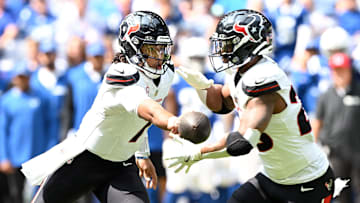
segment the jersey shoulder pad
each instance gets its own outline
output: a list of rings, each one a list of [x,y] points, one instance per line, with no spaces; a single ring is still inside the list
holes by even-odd
[[[290,82],[284,71],[282,71],[274,61],[270,60],[264,59],[265,60],[257,64],[250,69],[243,75],[242,82],[242,88],[245,94],[252,97],[256,97],[283,89],[285,89],[291,86]]]
[[[119,86],[129,86],[135,84],[139,81],[140,75],[138,71],[133,65],[124,63],[118,63],[114,64],[114,62],[109,68],[109,69],[105,76],[105,82],[110,85]]]

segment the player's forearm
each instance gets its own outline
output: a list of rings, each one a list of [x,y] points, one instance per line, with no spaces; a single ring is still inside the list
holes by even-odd
[[[214,84],[209,88],[207,89],[206,100],[206,105],[210,110],[215,111],[220,110],[221,108],[222,101],[221,90],[221,85]]]
[[[227,89],[227,88],[222,85],[218,84],[216,84],[211,86],[211,87],[207,89],[206,100],[206,104],[208,108],[212,111],[216,113],[226,113],[230,111],[234,108],[234,104]]]
[[[223,138],[216,143],[214,144],[205,146],[201,148],[202,158],[203,159],[214,159],[226,157],[228,157],[231,155],[227,152],[226,147],[226,140],[227,136],[224,136]]]
[[[226,136],[224,137],[220,140],[217,142],[213,144],[203,146],[201,149],[201,152],[204,156],[207,153],[215,152],[223,149],[226,147]]]
[[[168,128],[168,124],[169,118],[173,117],[175,116],[171,113],[167,111],[158,103],[150,99],[147,99],[142,102],[138,107],[138,116],[148,121],[162,129],[167,130],[171,130],[169,129]]]

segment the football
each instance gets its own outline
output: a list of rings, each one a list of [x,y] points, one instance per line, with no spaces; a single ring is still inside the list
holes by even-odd
[[[191,112],[187,112],[180,116],[179,129],[179,131],[180,137],[190,141],[191,142],[195,144],[198,144],[203,142],[208,139],[209,136],[211,131],[211,126],[210,121],[206,115],[200,112],[197,112],[193,111]]]

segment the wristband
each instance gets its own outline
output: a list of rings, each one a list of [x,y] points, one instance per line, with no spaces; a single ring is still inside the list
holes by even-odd
[[[248,141],[253,147],[257,147],[255,146],[257,145],[261,135],[261,132],[260,131],[256,129],[248,128],[245,133],[244,136],[245,139],[248,140]]]
[[[149,157],[143,156],[137,156],[134,158],[139,159],[149,159]]]

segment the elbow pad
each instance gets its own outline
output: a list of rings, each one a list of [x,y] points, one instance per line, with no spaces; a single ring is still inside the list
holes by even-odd
[[[252,149],[253,147],[248,140],[245,139],[240,133],[236,131],[237,132],[231,132],[228,136],[226,141],[227,151],[231,156],[236,156],[248,154]]]

